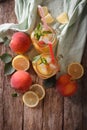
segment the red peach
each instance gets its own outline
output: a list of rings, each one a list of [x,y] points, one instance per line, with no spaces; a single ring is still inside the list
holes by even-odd
[[[28,89],[29,91],[29,87],[30,87],[32,83],[32,79],[29,73],[24,71],[17,71],[12,75],[11,79],[10,84],[11,82],[11,87],[18,91],[19,92],[23,93],[27,91]]]
[[[76,81],[75,80],[71,80],[71,76],[67,74],[63,74],[65,75],[61,75],[58,79],[56,83],[56,87],[59,93],[63,96],[71,96],[76,93],[77,89],[78,89],[78,85]]]
[[[9,45],[12,51],[18,54],[21,54],[26,52],[26,50],[27,52],[30,47],[31,41],[30,37],[26,34],[22,32],[17,32],[15,33],[14,33],[11,40]]]

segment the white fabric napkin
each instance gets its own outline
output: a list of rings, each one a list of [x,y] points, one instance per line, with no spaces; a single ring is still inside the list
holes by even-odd
[[[60,38],[59,46],[59,50],[57,54],[57,55],[61,54],[63,55],[63,59],[61,61],[62,72],[65,72],[67,68],[67,65],[72,62],[81,62],[82,55],[84,50],[85,42],[87,34],[87,0],[70,0],[72,1],[68,0],[69,1],[65,0],[64,3],[64,11],[68,13],[69,19],[69,23],[64,26],[65,27],[60,26],[61,31]]]
[[[2,38],[6,36],[4,35],[8,35],[8,31],[11,30],[17,31],[21,31],[29,33],[33,30],[34,27],[36,22],[37,12],[37,6],[42,3],[42,0],[15,0],[15,12],[18,22],[17,24],[13,23],[5,23],[1,25],[0,26],[0,41],[2,41]]]
[[[45,0],[47,1],[41,0],[15,0],[15,12],[18,22],[18,24],[11,23],[7,23],[0,25],[0,42],[2,39],[7,33],[9,29],[14,30],[21,31],[29,33],[32,32],[33,29],[37,20],[37,7],[39,4],[44,5],[46,5],[50,11],[53,17],[56,18],[60,13],[64,12],[68,13],[69,19],[69,23],[64,25],[60,25],[56,22],[52,25],[51,26],[55,29],[57,30],[59,27],[60,33],[61,34],[57,34],[57,36],[59,40],[59,46],[57,47],[57,51],[56,55],[62,55],[63,57],[60,61],[61,67],[61,71],[62,73],[66,72],[67,65],[72,62],[77,61],[77,62],[81,62],[81,60],[84,48],[86,36],[87,36],[87,0]]]

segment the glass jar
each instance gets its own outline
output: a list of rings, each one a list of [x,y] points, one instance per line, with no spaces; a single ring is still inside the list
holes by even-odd
[[[53,49],[56,45],[57,41],[56,33],[54,29],[50,27],[46,29],[41,23],[40,23],[31,34],[31,39],[34,46],[37,51],[37,52],[42,53],[48,53],[49,51],[49,47],[48,43],[51,42]]]
[[[32,62],[33,67],[35,71],[40,78],[45,79],[49,78],[56,74],[60,69],[60,66],[58,62],[58,59],[55,58],[54,62],[52,61],[51,56],[49,53],[42,53],[42,54],[35,57],[34,56],[34,60]]]

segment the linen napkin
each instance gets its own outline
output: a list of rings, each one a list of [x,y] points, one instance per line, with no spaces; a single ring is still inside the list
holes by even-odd
[[[67,67],[69,63],[74,62],[81,62],[82,55],[84,50],[85,42],[87,34],[87,0],[53,0],[46,0],[48,1],[44,2],[43,1],[44,5],[48,5],[48,9],[49,8],[52,15],[52,16],[56,17],[63,12],[66,12],[68,14],[69,20],[68,24],[60,25],[58,25],[57,21],[55,24],[54,22],[53,28],[60,30],[60,34],[57,35],[57,36],[59,40],[59,46],[58,44],[57,49],[56,56],[58,56],[62,55],[64,57],[60,60],[59,61],[61,65],[61,73],[63,73],[67,71]]]
[[[67,12],[69,17],[69,23],[64,26],[60,26],[61,32],[60,37],[59,48],[57,55],[61,54],[63,55],[63,59],[61,61],[62,72],[66,72],[67,66],[69,63],[74,62],[81,62],[82,55],[84,50],[85,42],[87,34],[87,0],[65,0],[64,3],[64,12]]]
[[[19,31],[30,33],[33,29],[35,25],[36,21],[37,13],[37,7],[40,3],[41,5],[42,0],[15,0],[15,12],[18,22],[17,24],[13,23],[5,23],[1,25],[0,26],[0,41],[2,42],[4,37],[7,35],[8,35],[8,31],[10,30]]]
[[[61,12],[65,12],[67,13],[69,17],[69,21],[67,24],[63,25],[61,25],[56,22],[52,25],[51,25],[52,27],[60,32],[57,35],[59,41],[59,45],[57,46],[56,47],[57,51],[56,52],[56,56],[62,55],[64,57],[59,61],[61,65],[61,71],[62,73],[66,72],[66,68],[69,63],[74,61],[81,62],[81,60],[84,48],[86,36],[87,34],[87,0],[45,0],[47,1],[41,0],[15,0],[15,12],[18,22],[18,24],[11,23],[7,23],[0,25],[0,39],[1,41],[6,34],[7,34],[9,29],[14,30],[21,31],[29,33],[31,33],[34,27],[37,20],[37,7],[39,4],[44,5],[46,5],[50,11],[53,17],[56,18]]]

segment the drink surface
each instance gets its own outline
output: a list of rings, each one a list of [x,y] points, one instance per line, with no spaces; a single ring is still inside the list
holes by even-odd
[[[31,36],[32,42],[36,50],[40,53],[45,53],[49,52],[49,47],[48,43],[51,42],[52,44],[53,49],[56,45],[57,41],[57,39],[56,34],[54,30],[50,27],[47,29],[44,28],[42,24],[39,24],[32,33]]]
[[[57,73],[59,69],[59,65],[57,60],[56,57],[54,62],[53,63],[50,55],[51,54],[45,53],[44,53],[40,55],[39,56],[36,61],[34,61],[32,62],[33,66],[33,67],[35,71],[38,75],[40,77],[43,79],[47,79],[47,78],[51,77]]]

